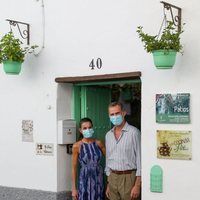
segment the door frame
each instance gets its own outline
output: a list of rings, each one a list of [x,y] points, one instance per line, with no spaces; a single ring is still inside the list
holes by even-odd
[[[60,83],[73,83],[71,84],[78,83],[90,82],[105,81],[113,81],[118,80],[118,81],[123,79],[137,79],[141,77],[142,75],[140,71],[136,71],[138,72],[129,72],[123,73],[105,74],[101,75],[83,76],[65,77],[59,77],[55,78],[55,82]]]
[[[129,80],[130,81],[137,80],[139,79],[142,85],[142,81],[141,79],[142,73],[137,71],[135,72],[128,72],[124,73],[108,74],[101,75],[83,76],[65,77],[59,77],[55,78],[55,82],[58,83],[62,84],[62,82],[65,86],[65,83],[70,84],[70,88],[75,84],[84,84],[89,85],[93,84],[94,85],[98,83],[99,85],[102,84],[114,82],[115,83],[120,81],[124,81],[124,82]],[[72,97],[73,93],[72,94],[70,89],[70,96],[67,94],[65,94],[65,97],[69,98]],[[71,102],[72,100],[74,105],[74,98],[71,98]],[[62,158],[65,160],[66,159],[66,155]],[[72,110],[74,109],[73,105],[71,106]],[[58,167],[62,169],[63,170],[59,164]],[[79,108],[77,107],[76,109],[80,109],[80,106]],[[62,92],[64,92],[63,89]],[[73,110],[72,112],[74,112]]]

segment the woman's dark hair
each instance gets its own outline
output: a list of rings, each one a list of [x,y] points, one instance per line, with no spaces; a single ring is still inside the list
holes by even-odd
[[[79,128],[81,128],[82,124],[86,122],[90,122],[93,127],[93,125],[92,120],[90,118],[86,117],[81,119],[79,124]]]

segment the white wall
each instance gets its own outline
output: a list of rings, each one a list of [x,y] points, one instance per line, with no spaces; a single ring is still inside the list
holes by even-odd
[[[148,70],[143,71],[142,83],[142,135],[143,133],[142,141],[143,185],[143,199],[153,200],[184,199],[198,200],[198,186],[200,182],[198,177],[200,176],[199,170],[200,160],[198,155],[199,127],[198,117],[200,108],[199,104],[200,98],[198,87],[200,70],[198,65],[200,61],[196,52],[199,52],[199,47],[197,35],[200,30],[197,27],[196,17],[198,18],[199,13],[197,9],[199,3],[196,1],[191,2],[191,3],[175,1],[170,2],[182,8],[182,19],[186,24],[184,28],[185,30],[182,39],[184,46],[184,56],[179,55],[176,61],[175,67],[171,70],[158,70],[152,67],[152,64],[148,61],[144,59],[141,62],[145,69],[148,68]],[[191,123],[187,125],[183,125],[155,124],[155,93],[179,93],[181,92],[191,94]],[[174,160],[162,160],[156,158],[156,129],[167,130],[192,130],[192,161]],[[159,164],[163,169],[164,174],[163,193],[150,193],[149,177],[150,169],[154,164]],[[157,12],[151,14],[151,25],[156,22],[153,20],[156,18]],[[146,1],[148,7],[152,7],[157,6],[152,4],[152,1],[148,2]],[[145,19],[143,20],[149,23],[149,20]],[[148,16],[149,11],[146,11],[146,15]],[[146,59],[149,55],[144,55]],[[146,22],[142,22],[143,25]],[[144,25],[145,28],[148,25]]]
[[[63,99],[66,99],[66,104],[70,104],[71,91],[70,86],[64,86],[59,89],[54,81],[55,77],[64,76],[72,76],[127,72],[132,71],[142,71],[142,124],[143,200],[169,200],[185,199],[197,200],[197,191],[200,184],[200,179],[196,178],[200,176],[199,168],[200,160],[198,155],[199,127],[198,121],[200,108],[199,101],[200,95],[198,90],[200,69],[199,70],[200,58],[198,54],[200,47],[198,41],[199,31],[199,2],[195,0],[185,1],[172,0],[171,3],[182,8],[182,18],[186,24],[182,40],[184,47],[184,56],[178,55],[175,67],[171,70],[158,70],[153,66],[152,55],[145,52],[136,32],[136,26],[143,25],[145,31],[157,34],[163,17],[163,9],[160,1],[146,0],[135,1],[129,0],[100,0],[74,0],[44,1],[45,9],[45,49],[37,56],[29,56],[23,66],[22,73],[18,76],[7,76],[1,69],[0,78],[1,102],[0,107],[1,118],[0,135],[0,185],[30,188],[54,191],[70,190],[70,183],[65,180],[65,176],[70,177],[70,156],[65,155],[65,148],[61,146],[56,147],[57,140],[56,135],[57,130],[56,123],[57,118],[71,117],[71,107],[63,104]],[[31,43],[42,45],[42,1],[30,0],[7,0],[2,2],[2,9],[0,13],[0,33],[4,33],[10,29],[5,19],[9,18],[31,23]],[[155,93],[168,93],[187,92],[191,94],[191,124],[185,125],[160,125],[155,123]],[[193,156],[191,161],[169,160],[156,159],[156,129],[192,130],[192,150]],[[164,191],[160,194],[149,192],[149,179],[150,167],[155,164],[160,164],[164,171]],[[27,143],[21,142],[21,123],[22,119],[32,119],[34,123],[34,143]],[[35,142],[54,143],[55,147],[54,157],[35,156]],[[89,66],[90,60],[100,57],[104,63],[101,69],[90,70]],[[64,87],[68,95],[63,95],[62,91]],[[60,111],[62,104],[66,114]]]
[[[54,75],[52,75],[51,68],[48,63],[48,59],[42,57],[47,53],[42,52],[41,57],[29,56],[22,67],[22,72],[19,76],[5,75],[1,65],[0,82],[1,98],[0,111],[1,115],[0,138],[0,185],[5,186],[45,190],[50,191],[57,191],[57,161],[56,132],[57,128],[56,123],[56,117],[57,109],[56,107],[57,85],[54,81]],[[40,23],[41,19],[39,16],[41,8],[40,3],[35,1],[8,1],[10,0],[2,2],[4,9],[2,9],[0,16],[1,25],[0,30],[1,35],[8,31],[9,31],[9,26],[5,19],[11,19],[29,23],[31,24],[31,42],[40,43],[41,31]],[[33,120],[33,125],[34,143],[22,142],[22,120]],[[50,143],[54,144],[54,156],[44,156],[36,155],[36,143]]]
[[[57,190],[60,191],[71,190],[71,154],[67,154],[67,152],[66,145],[58,145],[57,154]],[[73,119],[72,113],[73,103],[72,84],[68,84],[60,83],[62,84],[58,84],[57,95],[57,120],[72,119]]]

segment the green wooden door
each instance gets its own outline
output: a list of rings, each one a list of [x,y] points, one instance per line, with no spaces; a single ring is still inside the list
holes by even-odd
[[[94,127],[93,126],[95,133],[94,137],[96,138],[104,141],[106,132],[110,129],[110,123],[108,115],[108,105],[110,101],[110,97],[111,95],[110,90],[109,88],[94,86],[88,86],[86,87],[82,87],[81,92],[81,103],[82,101],[81,108],[81,118],[84,117],[88,117],[92,119]]]
[[[74,117],[78,124],[79,120],[84,117],[88,117],[92,119],[94,127],[93,127],[95,132],[94,137],[103,141],[105,140],[105,135],[110,128],[111,128],[111,124],[109,120],[108,113],[108,104],[110,103],[111,97],[111,92],[110,88],[101,86],[75,86],[74,89]]]

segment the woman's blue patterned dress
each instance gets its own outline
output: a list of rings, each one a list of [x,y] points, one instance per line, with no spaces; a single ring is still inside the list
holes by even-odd
[[[93,142],[88,144],[82,142],[81,144],[79,157],[79,161],[81,166],[80,170],[79,183],[79,200],[102,200],[104,199],[103,176],[103,170],[101,166],[100,165],[100,160],[102,156],[102,154],[101,150],[95,141]]]

